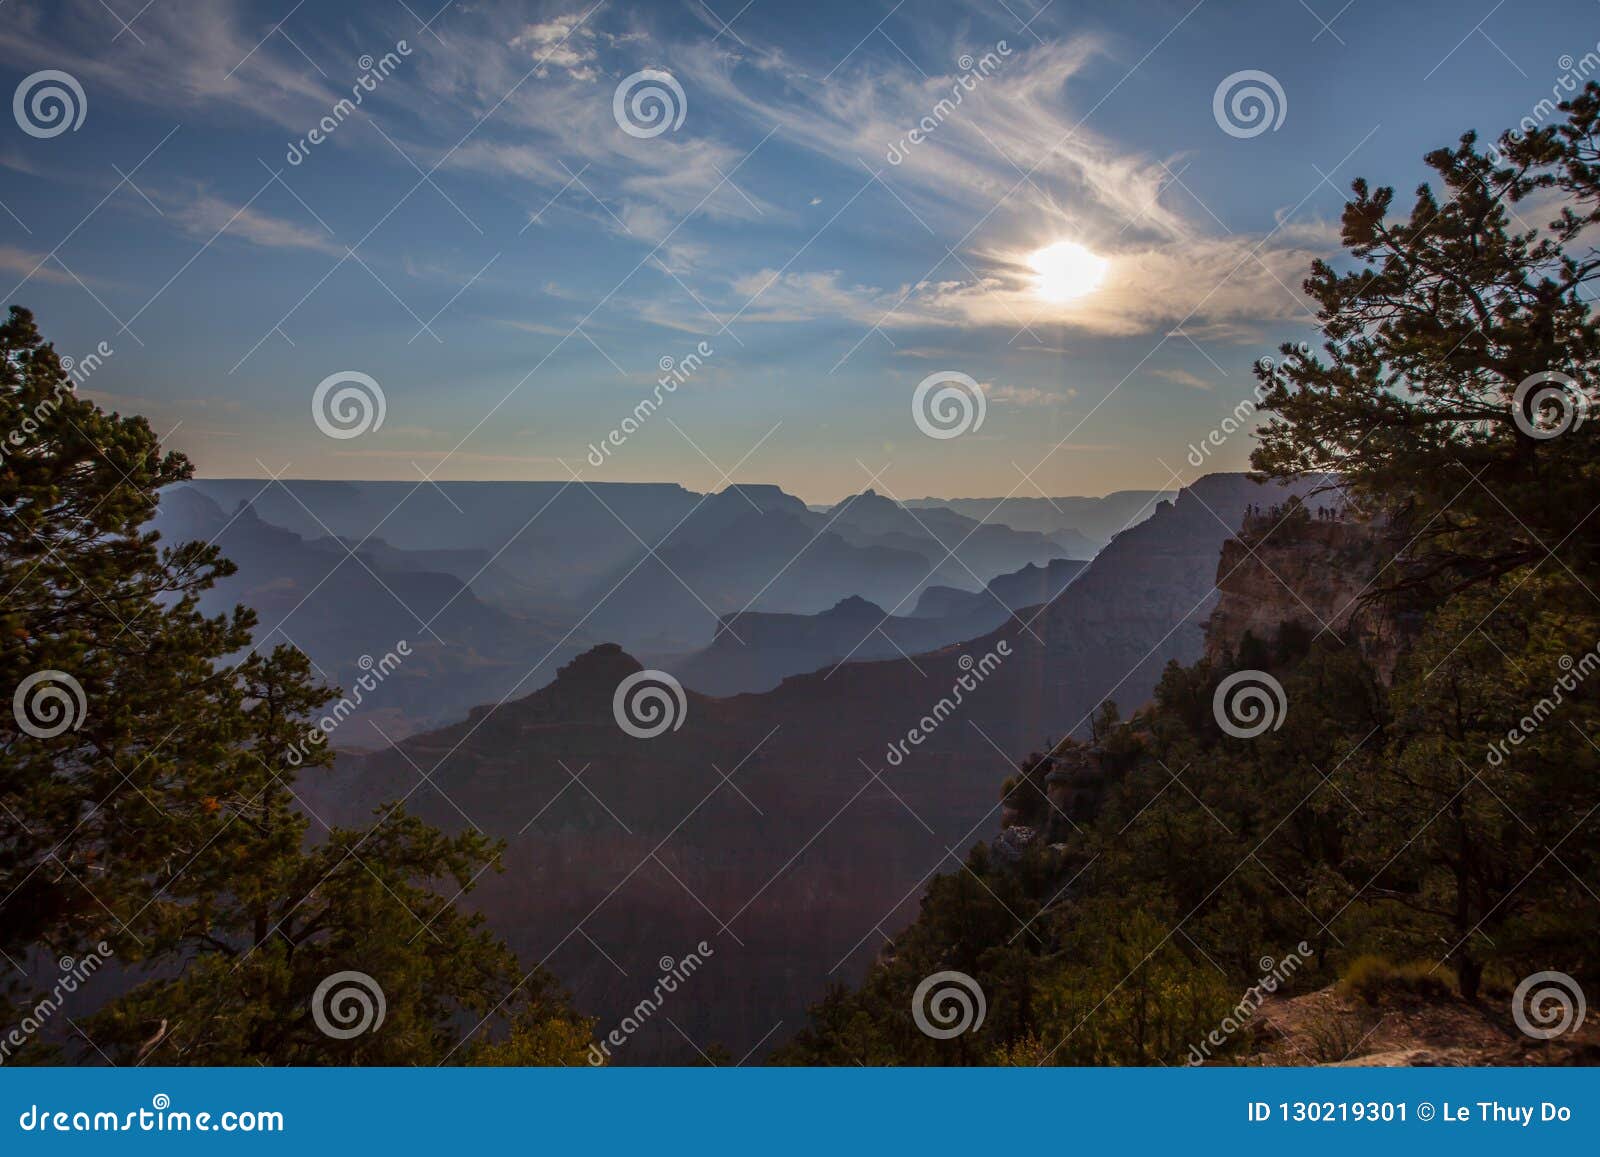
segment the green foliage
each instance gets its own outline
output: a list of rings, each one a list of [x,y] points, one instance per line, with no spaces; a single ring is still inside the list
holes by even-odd
[[[1420,185],[1408,215],[1395,214],[1395,190],[1357,181],[1343,216],[1343,241],[1355,267],[1342,270],[1318,260],[1304,288],[1318,303],[1325,348],[1308,352],[1285,346],[1283,365],[1258,371],[1269,389],[1263,408],[1273,413],[1252,460],[1261,471],[1280,476],[1333,471],[1360,505],[1392,517],[1408,546],[1402,572],[1388,581],[1428,599],[1555,557],[1581,574],[1595,572],[1596,537],[1582,522],[1600,501],[1600,422],[1585,422],[1556,437],[1536,438],[1517,426],[1513,402],[1519,386],[1537,373],[1565,373],[1592,402],[1600,326],[1590,305],[1600,262],[1584,231],[1600,220],[1600,170],[1595,169],[1600,88],[1592,84],[1564,109],[1567,119],[1482,149],[1473,133],[1425,158],[1442,188]]]
[[[205,619],[194,609],[198,594],[232,570],[215,548],[197,544],[166,551],[139,528],[154,510],[156,490],[190,475],[190,466],[179,454],[163,454],[145,419],[109,415],[72,393],[53,349],[43,343],[28,312],[14,308],[0,334],[0,576],[6,596],[0,604],[0,684],[8,701],[26,678],[43,671],[63,672],[81,687],[87,705],[78,726],[44,738],[23,733],[10,710],[0,715],[0,949],[13,959],[35,944],[72,956],[121,927],[111,913],[132,913],[150,894],[142,881],[184,853],[183,828],[200,800],[182,785],[228,763],[239,696],[233,680],[210,661],[249,646],[250,616]]]
[[[1308,1019],[1304,1027],[1304,1034],[1309,1040],[1309,1052],[1295,1058],[1296,1063],[1335,1064],[1349,1060],[1370,1037],[1382,1020],[1382,1014],[1358,1006],[1353,1011],[1340,1008],[1328,1008],[1316,1011]]]
[[[473,1045],[467,1063],[474,1065],[511,1067],[546,1066],[573,1066],[589,1064],[598,1051],[591,1052],[594,1021],[575,1017],[568,1010],[550,1006],[548,1002],[534,1002],[527,1011],[520,1014],[513,1022],[508,1036],[502,1040],[481,1040]]]
[[[932,880],[918,920],[896,940],[893,957],[872,970],[858,992],[835,990],[813,1013],[812,1023],[777,1058],[783,1063],[1016,1064],[1180,1064],[1262,978],[1261,956],[1283,956],[1307,940],[1319,958],[1330,940],[1306,909],[1335,910],[1352,889],[1328,864],[1341,854],[1348,811],[1328,770],[1360,739],[1311,711],[1290,711],[1282,729],[1250,742],[1225,736],[1211,713],[1211,694],[1229,671],[1202,665],[1168,669],[1152,707],[1115,726],[1097,749],[1110,781],[1100,814],[1059,848],[1031,846],[1019,863],[1002,862],[980,845],[961,872]],[[1375,725],[1371,672],[1346,648],[1326,639],[1281,673],[1291,703],[1322,701],[1354,704],[1353,722],[1369,730]],[[911,1021],[912,993],[924,977],[947,968],[966,972],[985,992],[989,1010],[980,1030],[947,1040],[929,1039]],[[1314,984],[1317,962],[1309,959],[1286,985]]]
[[[1394,191],[1357,182],[1342,224],[1347,263],[1316,262],[1305,288],[1319,302],[1324,345],[1262,369],[1270,418],[1252,462],[1267,475],[1334,474],[1388,549],[1368,594],[1403,646],[1393,677],[1381,677],[1351,640],[1288,625],[1265,639],[1246,634],[1216,661],[1166,669],[1152,705],[1126,720],[1097,717],[1092,735],[1108,782],[1099,813],[1057,849],[1033,848],[1014,866],[976,852],[966,865],[981,891],[952,876],[933,881],[919,918],[856,992],[832,991],[782,1059],[866,1063],[1174,1063],[1260,981],[1267,957],[1310,956],[1283,987],[1291,994],[1324,984],[1343,961],[1345,990],[1366,1000],[1478,998],[1536,970],[1559,969],[1590,985],[1600,978],[1595,916],[1600,877],[1600,611],[1600,422],[1593,417],[1553,437],[1534,437],[1538,415],[1512,412],[1518,388],[1533,374],[1565,374],[1592,403],[1600,332],[1591,304],[1600,256],[1588,243],[1600,212],[1600,87],[1592,84],[1564,109],[1567,120],[1481,150],[1472,134],[1427,157],[1444,195],[1423,184],[1408,215],[1394,214]],[[951,966],[968,971],[990,997],[991,1016],[976,1034],[937,1042],[908,1030],[910,994],[921,977]],[[1290,704],[1281,725],[1247,741],[1223,733],[1213,715],[1213,695],[1225,676],[1249,668],[1278,678]],[[1336,1012],[1311,1030],[1321,1060],[1343,1060],[1372,1027],[1365,1015]],[[1036,797],[1050,760],[1033,754],[1005,784],[1006,802],[1030,825],[1046,813]],[[1290,505],[1284,534],[1310,515]]]
[[[1063,939],[1063,956],[1078,965],[1051,970],[1037,999],[1039,1014],[1032,1031],[1051,1047],[1040,1055],[1023,1054],[1028,1063],[1067,1065],[1149,1065],[1179,1060],[1227,1016],[1240,999],[1239,990],[1209,963],[1175,944],[1170,931],[1177,914],[1157,908],[1133,908],[1113,900],[1085,901],[1074,914],[1073,928]]]
[[[100,1055],[119,1064],[576,1063],[588,1045],[589,1025],[574,1015],[542,969],[525,974],[504,944],[453,903],[499,860],[500,846],[475,832],[449,837],[394,806],[381,809],[369,830],[330,828],[313,818],[294,790],[298,773],[326,774],[333,757],[324,745],[290,757],[320,707],[339,691],[316,683],[301,652],[251,650],[252,612],[206,618],[197,597],[233,569],[212,545],[163,546],[144,528],[160,488],[190,476],[188,462],[162,450],[145,420],[106,413],[74,392],[26,310],[14,309],[0,332],[0,425],[9,433],[0,464],[0,582],[9,593],[0,608],[0,685],[7,695],[38,671],[82,687],[83,711],[68,707],[78,725],[28,731],[10,711],[0,715],[0,953],[81,957],[103,940],[135,983],[79,1024]],[[350,969],[368,974],[384,995],[385,1019],[374,1030],[344,1040],[321,1031],[313,1015],[313,995],[327,976]],[[31,1004],[28,988],[10,968],[0,1003]]]
[[[1345,969],[1339,982],[1342,991],[1370,1005],[1378,1005],[1397,999],[1444,1000],[1456,994],[1448,973],[1440,971],[1438,962],[1418,961],[1397,965],[1384,956],[1368,953],[1357,957]]]
[[[1444,954],[1454,963],[1463,995],[1475,996],[1486,960],[1535,967],[1557,956],[1571,973],[1593,973],[1599,963],[1593,947],[1594,901],[1586,892],[1600,874],[1600,845],[1590,824],[1600,782],[1600,755],[1590,738],[1600,733],[1600,682],[1583,674],[1600,663],[1600,606],[1565,573],[1513,572],[1498,582],[1454,596],[1434,613],[1398,672],[1392,696],[1398,721],[1388,758],[1375,761],[1354,796],[1370,815],[1352,846],[1351,864],[1371,869],[1369,896],[1406,912],[1405,931],[1391,938],[1390,950]]]

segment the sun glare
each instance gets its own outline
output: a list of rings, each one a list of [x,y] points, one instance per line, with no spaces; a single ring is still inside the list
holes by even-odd
[[[1109,267],[1109,260],[1072,241],[1060,241],[1038,250],[1028,258],[1028,264],[1037,275],[1036,291],[1043,300],[1050,302],[1063,302],[1078,298],[1092,292],[1100,286]]]

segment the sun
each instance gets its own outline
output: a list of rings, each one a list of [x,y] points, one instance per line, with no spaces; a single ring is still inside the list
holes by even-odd
[[[1072,241],[1059,241],[1037,251],[1028,258],[1028,264],[1037,275],[1036,292],[1045,301],[1056,303],[1072,300],[1092,292],[1100,286],[1110,265],[1109,260]]]

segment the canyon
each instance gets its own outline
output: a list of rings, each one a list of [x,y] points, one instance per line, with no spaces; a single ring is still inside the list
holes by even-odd
[[[705,939],[717,949],[707,967],[616,1058],[618,1063],[688,1062],[715,1044],[737,1057],[761,1055],[797,1027],[804,1008],[832,983],[857,981],[884,942],[914,914],[922,887],[934,873],[958,871],[965,851],[996,828],[1001,785],[1018,757],[1066,734],[1082,734],[1089,715],[1107,698],[1130,710],[1145,701],[1168,662],[1191,663],[1204,654],[1206,621],[1218,602],[1218,563],[1247,506],[1284,501],[1290,492],[1266,489],[1243,475],[1211,475],[1156,505],[1149,518],[1122,532],[1049,603],[1014,611],[1003,624],[973,639],[902,657],[844,663],[785,678],[769,691],[714,697],[686,689],[673,724],[651,739],[636,738],[619,727],[613,696],[643,665],[619,645],[603,643],[571,659],[549,685],[367,756],[341,757],[332,773],[306,778],[308,803],[333,822],[371,822],[372,811],[396,800],[449,830],[470,826],[506,842],[503,871],[485,870],[463,903],[480,911],[528,962],[544,962],[570,987],[580,1006],[611,1022],[635,1004],[658,963]],[[891,744],[917,728],[929,734],[897,764],[888,757]],[[969,672],[996,654],[981,682]]]

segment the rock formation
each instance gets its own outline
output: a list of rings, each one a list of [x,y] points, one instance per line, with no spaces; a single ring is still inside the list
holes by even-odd
[[[1236,651],[1247,632],[1263,642],[1274,640],[1285,624],[1294,624],[1316,635],[1330,633],[1360,649],[1386,679],[1391,675],[1402,642],[1403,622],[1380,596],[1381,580],[1399,549],[1383,524],[1355,516],[1345,509],[1292,503],[1282,509],[1247,515],[1239,535],[1224,542],[1215,581],[1221,596],[1206,625],[1206,657],[1216,662]]]

